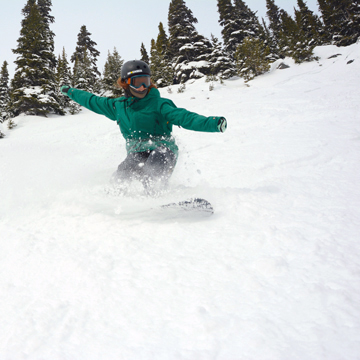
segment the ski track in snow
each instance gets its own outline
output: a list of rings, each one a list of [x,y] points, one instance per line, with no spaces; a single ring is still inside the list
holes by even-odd
[[[343,48],[328,46],[315,49],[320,61],[297,65],[287,58],[290,69],[277,71],[275,63],[270,73],[257,78],[246,86],[242,80],[229,80],[209,91],[209,84],[202,80],[189,83],[184,93],[161,91],[163,96],[173,99],[176,105],[204,115],[223,115],[229,120],[226,134],[204,134],[173,128],[180,150],[180,157],[168,190],[154,198],[145,197],[135,185],[131,196],[116,195],[109,183],[110,176],[125,155],[124,142],[115,123],[84,109],[79,115],[47,118],[23,116],[16,119],[18,125],[12,132],[2,128],[7,136],[0,143],[0,360],[119,360],[210,360],[341,360],[360,359],[360,244],[359,240],[360,198],[360,127],[359,118],[360,48],[358,44]],[[215,215],[208,217],[160,211],[159,205],[194,197],[204,197],[214,205]]]

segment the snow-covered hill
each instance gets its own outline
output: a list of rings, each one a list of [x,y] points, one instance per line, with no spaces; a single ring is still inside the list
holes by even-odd
[[[124,142],[114,122],[85,110],[78,115],[46,118],[23,116],[16,119],[17,127],[0,140],[0,360],[7,360],[295,360],[354,360],[360,358],[360,107],[359,95],[360,73],[360,47],[358,43],[347,48],[317,47],[318,62],[296,65],[286,58],[289,69],[281,70],[274,64],[270,73],[257,78],[247,86],[242,80],[226,81],[224,85],[215,82],[213,92],[203,79],[188,85],[184,93],[178,93],[175,85],[170,95],[164,88],[161,95],[171,98],[177,105],[204,115],[224,115],[229,125],[226,134],[206,134],[173,129],[181,152],[168,192],[157,198],[149,198],[135,192],[130,197],[117,195],[108,183],[111,175],[125,155]],[[210,217],[179,216],[156,210],[157,205],[193,196],[204,197],[213,203],[216,213]]]

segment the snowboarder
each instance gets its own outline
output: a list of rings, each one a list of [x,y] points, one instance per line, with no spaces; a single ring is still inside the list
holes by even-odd
[[[141,181],[146,189],[151,189],[154,184],[159,181],[166,183],[173,171],[177,160],[178,148],[172,135],[172,126],[176,125],[189,130],[208,132],[224,132],[228,126],[225,118],[220,116],[205,117],[181,108],[177,108],[171,100],[160,97],[159,91],[151,80],[151,72],[148,64],[139,60],[132,60],[125,63],[121,69],[121,76],[117,82],[125,91],[125,97],[115,98],[100,97],[85,91],[73,88],[67,85],[61,86],[61,92],[76,102],[94,112],[104,115],[118,124],[121,132],[126,141],[127,158],[119,165],[114,177],[119,183],[136,179]]]

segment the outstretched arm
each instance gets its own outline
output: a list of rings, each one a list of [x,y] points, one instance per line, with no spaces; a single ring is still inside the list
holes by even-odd
[[[69,85],[65,85],[61,87],[61,92],[69,97],[76,102],[90,110],[102,115],[104,115],[112,120],[116,120],[116,111],[114,105],[114,99],[104,97],[100,97],[85,91],[73,88],[72,89]]]
[[[177,125],[189,130],[208,132],[224,132],[227,127],[227,122],[225,118],[218,116],[214,116],[206,117],[187,110],[182,108],[177,108],[167,103],[164,103],[161,109],[161,112],[165,119],[174,125]]]

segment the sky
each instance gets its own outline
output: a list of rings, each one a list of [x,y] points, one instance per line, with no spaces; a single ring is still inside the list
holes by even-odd
[[[159,22],[162,22],[167,31],[167,19],[170,0],[138,0],[134,2],[130,0],[107,0],[102,3],[94,0],[52,0],[52,14],[55,18],[55,22],[51,27],[55,34],[55,55],[59,56],[64,46],[69,62],[71,56],[75,50],[78,34],[82,25],[86,25],[87,29],[91,34],[91,39],[97,43],[96,48],[101,52],[98,61],[98,69],[102,73],[107,57],[108,51],[112,52],[115,46],[124,60],[139,58],[142,41],[149,53],[151,40],[157,38]],[[11,78],[15,72],[14,55],[11,50],[17,48],[17,40],[20,35],[22,16],[21,12],[27,0],[0,0],[0,6],[3,15],[0,30],[0,65],[6,60],[9,64],[8,68]],[[185,0],[186,5],[191,9],[198,22],[195,26],[199,33],[209,38],[212,33],[221,40],[221,28],[218,23],[217,0]],[[261,17],[266,17],[266,0],[246,0],[246,4]],[[275,3],[281,8],[293,15],[294,8],[297,4],[297,0],[276,0]],[[307,4],[311,11],[318,12],[317,0],[308,0]]]

